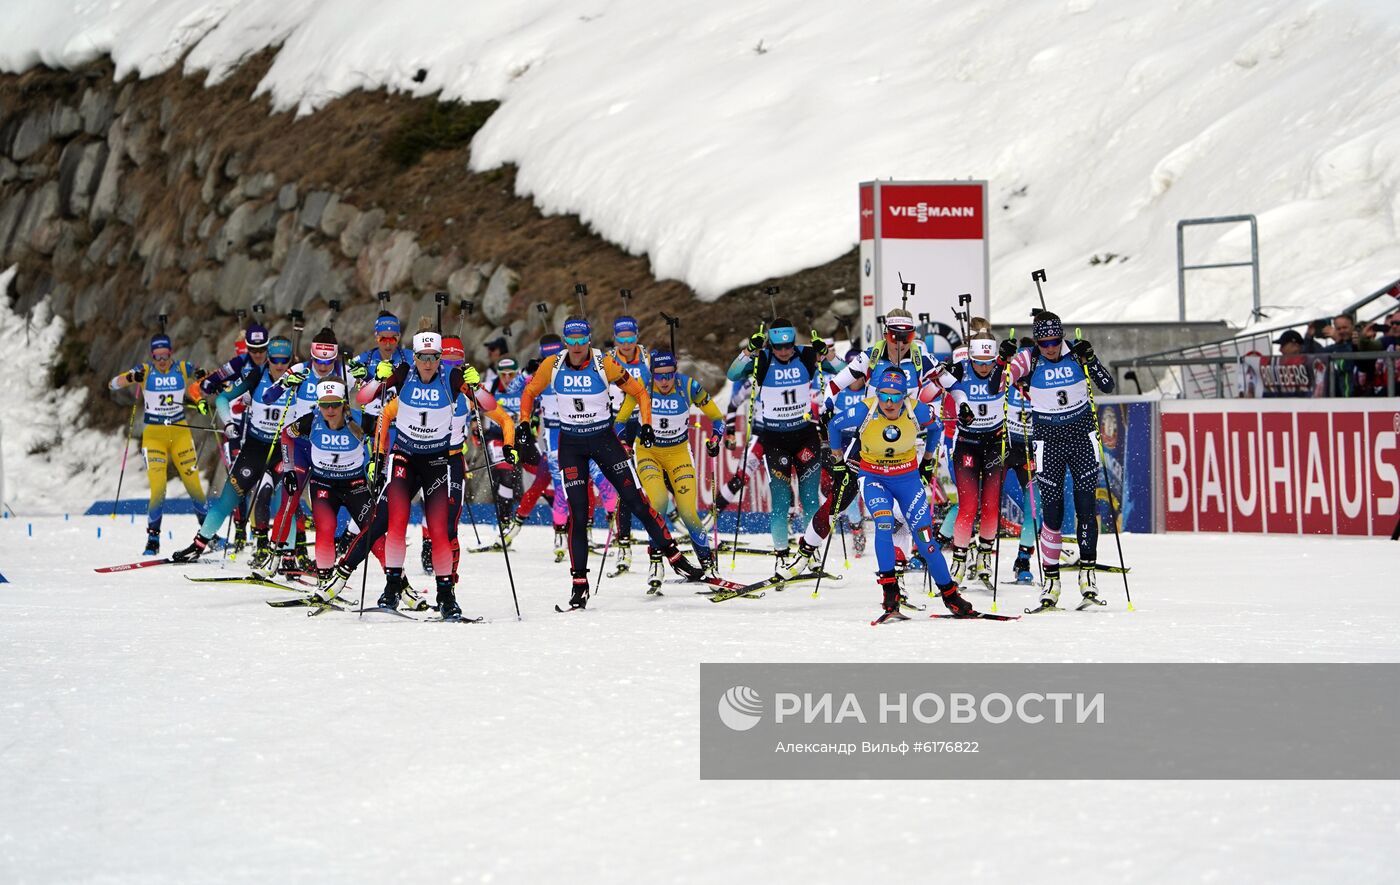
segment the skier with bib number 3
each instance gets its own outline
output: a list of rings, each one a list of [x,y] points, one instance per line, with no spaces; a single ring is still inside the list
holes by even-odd
[[[1036,490],[1042,517],[1040,540],[1045,579],[1039,606],[1027,613],[1057,609],[1061,590],[1059,568],[1066,471],[1072,475],[1080,557],[1079,586],[1082,598],[1079,608],[1105,604],[1097,595],[1095,571],[1098,526],[1096,497],[1100,454],[1090,396],[1089,379],[1103,392],[1113,392],[1114,378],[1096,357],[1089,341],[1078,339],[1066,345],[1061,319],[1053,312],[1041,311],[1034,321],[1035,348],[1019,350],[1010,338],[1000,343],[999,358],[1007,367],[1009,384],[1029,378],[1029,397],[1033,413],[1032,443]]]

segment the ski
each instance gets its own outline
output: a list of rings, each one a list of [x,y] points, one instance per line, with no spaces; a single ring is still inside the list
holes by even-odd
[[[1040,605],[1036,607],[1028,608],[1023,610],[1025,614],[1030,615],[1046,612],[1062,612],[1066,610],[1058,607],[1052,603],[1049,605]]]
[[[1075,608],[1076,611],[1084,611],[1089,610],[1093,607],[1098,606],[1106,606],[1108,601],[1095,596],[1083,596],[1080,603]]]
[[[567,608],[562,607],[556,604],[554,608],[557,613],[568,613],[582,610],[586,610],[584,606],[574,606],[572,605]]]
[[[720,542],[719,554],[729,553],[733,554],[771,557],[775,555],[775,551],[768,548],[754,547],[743,545],[735,545],[728,541],[722,540]]]
[[[453,623],[476,624],[484,623],[484,617],[473,617],[461,616],[446,618],[439,616],[423,618],[421,622],[436,623]]]
[[[920,604],[914,604],[906,598],[901,597],[900,602],[902,608],[906,608],[912,610],[921,612],[926,610],[927,606]]]
[[[1013,580],[999,582],[1003,586],[1015,586],[1028,587],[1041,586],[1032,579],[1025,581]]]
[[[630,573],[630,566],[626,565],[621,565],[616,570],[606,573],[606,578],[616,578],[622,575]]]
[[[940,619],[983,619],[997,621],[1013,621],[1022,618],[1018,615],[1005,615],[978,611],[965,615],[959,615],[951,613],[939,613],[931,614],[929,618]]]
[[[196,577],[186,575],[184,579],[197,583],[243,584],[296,591],[296,587],[251,575],[247,576],[230,576]],[[293,578],[291,582],[303,586],[314,586],[313,584]]]
[[[1099,572],[1118,574],[1124,574],[1131,571],[1131,567],[1126,567],[1099,563],[1094,566],[1094,571]],[[1068,570],[1081,570],[1081,562],[1076,561],[1068,563],[1060,563],[1059,567],[1061,571]]]
[[[398,610],[379,607],[375,607],[356,609],[350,610],[354,613],[360,614],[367,613],[379,613],[391,615],[415,622],[420,620]]]
[[[167,557],[165,558],[147,560],[119,565],[104,567],[94,568],[95,573],[112,573],[176,563],[173,559]]]
[[[878,626],[891,621],[910,621],[910,617],[898,611],[885,612],[870,622],[871,626]]]
[[[475,547],[466,547],[461,549],[463,553],[475,554],[493,552],[502,552],[504,549],[500,541],[494,542]]]
[[[320,614],[329,609],[345,612],[345,608],[333,602],[325,602],[308,597],[300,597],[295,599],[281,600],[270,600],[265,603],[271,607],[278,608],[308,607],[318,610],[308,614],[310,616]]]

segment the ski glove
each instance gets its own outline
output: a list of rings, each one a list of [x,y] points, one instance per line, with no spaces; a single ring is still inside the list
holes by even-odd
[[[517,449],[535,445],[535,431],[529,422],[522,422],[516,426],[515,436]]]
[[[970,405],[965,402],[959,405],[958,414],[958,424],[962,427],[968,427],[972,425],[975,419],[975,415]]]
[[[764,346],[766,338],[763,332],[757,332],[749,337],[746,349],[749,354],[754,354]]]
[[[1081,364],[1087,364],[1095,359],[1095,354],[1092,346],[1090,342],[1083,339],[1078,339],[1070,348],[1071,352]]]
[[[376,380],[387,380],[393,375],[395,366],[389,360],[382,360],[377,363],[375,374]]]
[[[1000,342],[998,349],[998,357],[1004,363],[1008,361],[1013,357],[1017,350],[1017,344],[1015,340],[1008,338]]]
[[[194,402],[194,406],[200,414],[208,416],[209,412],[209,400],[205,398],[202,398]]]
[[[145,371],[144,367],[138,367],[127,373],[127,379],[129,382],[134,384],[143,382],[145,377]]]
[[[372,485],[374,482],[377,463],[375,459],[370,459],[367,464],[367,479]]]
[[[829,469],[833,485],[833,489],[840,489],[850,476],[850,466],[843,460],[834,460]]]
[[[638,434],[638,441],[644,446],[650,448],[655,444],[655,435],[654,428],[648,424],[642,424]]]
[[[286,389],[292,389],[300,386],[306,379],[306,372],[304,371],[287,371],[281,378],[279,383]]]
[[[236,440],[239,435],[239,429],[237,424],[233,422],[227,422],[223,428],[223,432],[227,440]]]
[[[481,383],[481,376],[479,372],[474,366],[467,365],[462,368],[464,383],[469,386],[475,386]]]
[[[502,453],[505,461],[512,465],[518,465],[520,461],[520,454],[516,447],[512,445],[507,444],[503,446]]]
[[[933,483],[935,478],[935,460],[931,458],[927,458],[920,462],[919,472],[922,482],[927,485]]]
[[[368,375],[367,367],[363,364],[358,362],[353,362],[349,364],[348,373],[358,381],[364,381]]]
[[[811,347],[819,358],[825,355],[829,349],[827,344],[824,339],[820,337],[816,330],[812,330],[810,337]]]

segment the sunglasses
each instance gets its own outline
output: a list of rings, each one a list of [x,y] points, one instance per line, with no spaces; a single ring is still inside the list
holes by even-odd
[[[591,336],[564,336],[563,340],[566,345],[572,347],[585,346],[589,344],[591,340]]]
[[[773,350],[782,349],[795,349],[796,345],[795,342],[789,342],[785,343],[772,343],[771,346]]]
[[[290,363],[290,358],[269,357],[269,362],[274,365],[286,365]]]
[[[318,402],[318,406],[323,409],[328,408],[342,408],[345,404],[345,400],[335,400],[333,401],[322,401]]]
[[[165,352],[164,354],[152,353],[152,359],[156,361],[168,361],[172,359],[173,355],[171,352]]]
[[[905,394],[901,393],[896,393],[877,391],[878,400],[885,403],[899,403],[905,399]]]
[[[434,353],[419,353],[414,355],[415,360],[426,362],[436,362],[441,359],[441,355]]]
[[[396,335],[382,335],[377,337],[378,343],[396,343],[401,339]]]
[[[1052,338],[1050,339],[1042,339],[1037,341],[1037,346],[1041,348],[1048,348],[1058,346],[1062,343],[1063,338]]]
[[[653,372],[654,380],[658,382],[669,381],[674,381],[675,379],[676,372],[672,370],[660,371]]]
[[[915,336],[914,330],[894,330],[886,329],[887,336],[896,342],[905,343],[912,341]]]
[[[621,344],[635,344],[638,340],[638,335],[634,334],[622,334],[615,337],[616,343]]]

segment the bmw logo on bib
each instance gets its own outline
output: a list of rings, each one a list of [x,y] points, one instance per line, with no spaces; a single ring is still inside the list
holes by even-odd
[[[887,442],[894,442],[900,438],[901,434],[900,428],[896,425],[891,424],[885,428],[882,435]]]

